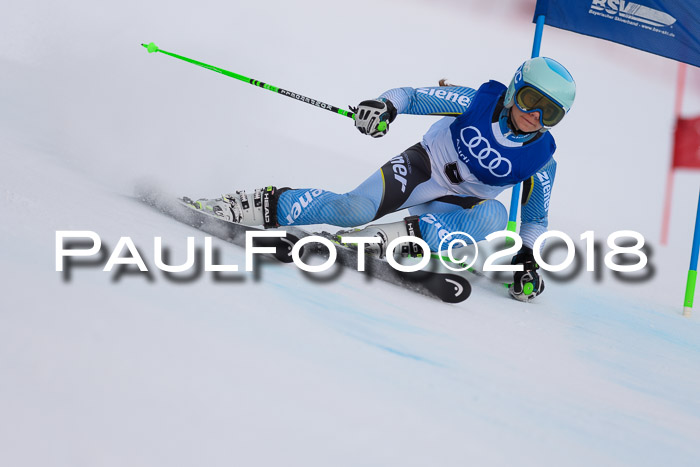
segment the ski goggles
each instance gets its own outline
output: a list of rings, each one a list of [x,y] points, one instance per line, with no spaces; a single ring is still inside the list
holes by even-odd
[[[565,109],[555,101],[540,91],[530,86],[524,86],[517,92],[515,101],[519,109],[527,114],[536,111],[540,111],[540,122],[543,127],[547,128],[551,128],[562,120],[566,113]]]

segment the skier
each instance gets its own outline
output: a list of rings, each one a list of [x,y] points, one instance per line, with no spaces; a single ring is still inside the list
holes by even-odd
[[[494,80],[482,84],[478,90],[467,87],[446,85],[443,80],[438,87],[390,89],[375,99],[362,101],[355,110],[355,126],[362,133],[377,138],[385,135],[398,114],[446,115],[431,126],[421,141],[390,160],[355,189],[340,195],[321,189],[261,188],[250,194],[240,191],[214,199],[202,199],[191,203],[195,208],[210,211],[230,222],[269,228],[293,225],[328,224],[345,227],[364,225],[389,213],[408,208],[410,216],[399,222],[371,225],[362,229],[342,232],[342,236],[379,236],[381,243],[368,246],[368,253],[383,257],[388,243],[401,236],[417,236],[426,241],[432,251],[437,251],[441,238],[450,232],[468,232],[478,243],[492,232],[506,229],[507,212],[504,206],[493,198],[506,189],[524,181],[520,233],[524,246],[512,260],[512,264],[522,264],[524,271],[515,273],[511,296],[522,301],[528,301],[544,292],[544,281],[539,276],[532,248],[536,239],[547,230],[550,195],[556,168],[554,139],[548,130],[559,123],[572,106],[575,95],[575,83],[571,75],[561,64],[551,58],[539,57],[524,62],[517,70],[508,87]],[[527,293],[526,283],[532,284],[532,293]]]

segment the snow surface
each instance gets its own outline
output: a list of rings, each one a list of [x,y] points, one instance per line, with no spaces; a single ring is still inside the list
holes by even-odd
[[[154,268],[153,239],[159,235],[172,251],[172,263],[184,261],[186,236],[195,236],[201,248],[205,235],[160,215],[128,198],[135,182],[146,176],[173,192],[202,197],[271,184],[349,190],[395,154],[417,141],[434,118],[400,116],[385,139],[373,140],[357,133],[348,120],[158,54],[149,54],[138,44],[145,42],[346,108],[392,87],[432,85],[440,78],[475,86],[491,77],[505,82],[530,51],[532,2],[383,1],[217,2],[52,2],[32,0],[8,5],[0,19],[0,158],[0,466],[426,465],[581,465],[688,466],[700,464],[700,322],[680,316],[700,175],[690,170],[676,174],[670,244],[659,246],[661,211],[670,152],[677,65],[669,60],[599,40],[546,27],[541,53],[564,61],[578,81],[579,96],[572,112],[556,130],[559,165],[549,224],[574,238],[591,229],[601,241],[616,230],[639,230],[652,248],[653,278],[637,284],[623,283],[604,270],[601,281],[585,271],[568,284],[548,281],[546,293],[533,304],[519,304],[494,285],[475,279],[473,297],[459,305],[448,305],[345,271],[335,280],[312,281],[292,265],[263,264],[257,277],[243,272],[218,281],[209,273],[178,284]],[[103,273],[100,266],[74,268],[69,281],[54,269],[56,230],[97,231],[110,254],[121,236],[130,236],[152,270],[151,275]],[[696,69],[689,73],[684,114],[700,114],[700,77]],[[244,265],[243,249],[215,240],[222,263]]]

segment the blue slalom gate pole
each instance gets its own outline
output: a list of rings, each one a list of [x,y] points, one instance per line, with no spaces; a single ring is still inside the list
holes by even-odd
[[[519,201],[521,188],[521,184],[519,183],[513,187],[509,213],[509,218],[507,228],[510,231],[515,232],[517,228],[517,218]],[[538,15],[536,22],[536,27],[531,56],[531,58],[538,57],[540,53],[540,47],[545,19],[545,15]]]
[[[536,21],[536,27],[535,34],[531,56],[531,58],[539,57],[540,52],[540,48],[543,30],[545,19],[545,15],[539,15]]]
[[[690,266],[689,268],[687,280],[683,312],[684,316],[690,316],[693,305],[695,288],[697,279],[698,257],[700,253],[700,195],[699,197],[695,223],[694,236],[691,252]]]

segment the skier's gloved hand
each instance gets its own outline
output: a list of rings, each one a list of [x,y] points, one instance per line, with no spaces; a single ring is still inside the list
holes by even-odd
[[[396,117],[397,111],[394,105],[388,100],[384,98],[368,100],[362,101],[356,108],[349,107],[355,114],[355,126],[361,133],[370,135],[375,138],[383,136],[388,132],[389,125]]]
[[[523,271],[514,272],[514,282],[509,290],[512,297],[520,301],[528,302],[532,300],[543,292],[545,287],[543,279],[538,275],[537,270],[539,267],[536,262],[531,248],[523,246],[516,256],[513,257],[511,264],[523,264]]]

